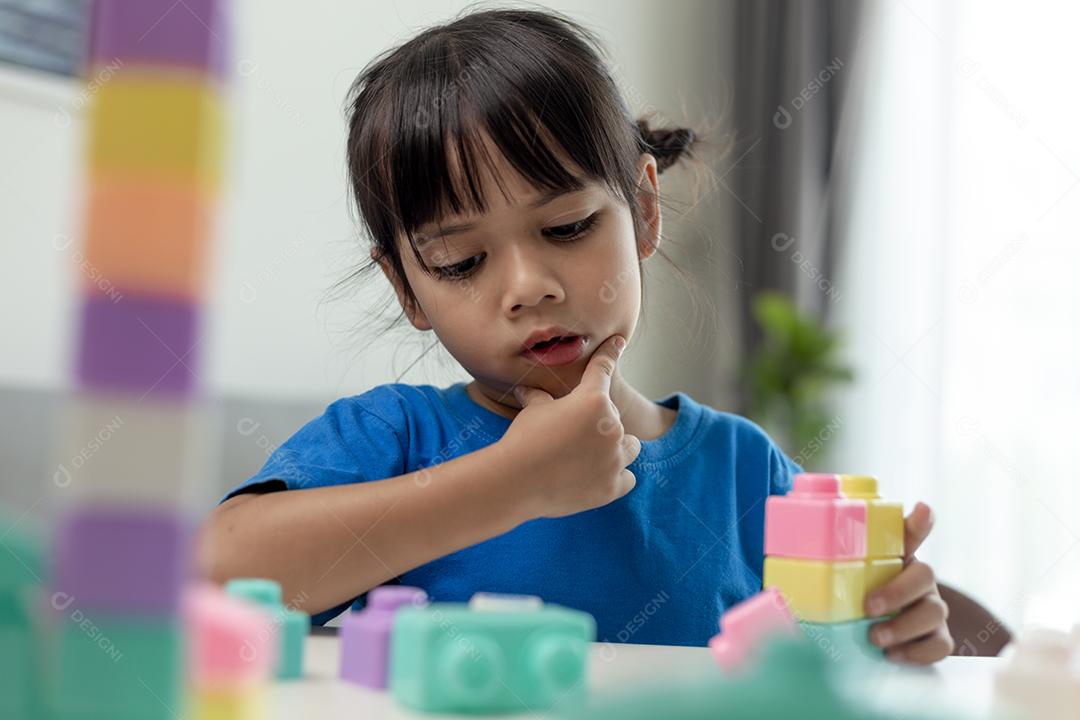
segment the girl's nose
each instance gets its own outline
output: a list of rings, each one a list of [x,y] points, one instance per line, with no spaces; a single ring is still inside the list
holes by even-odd
[[[506,256],[507,263],[504,272],[504,306],[511,315],[520,313],[522,309],[535,306],[545,301],[560,303],[565,297],[565,292],[559,279],[537,250],[512,249]]]

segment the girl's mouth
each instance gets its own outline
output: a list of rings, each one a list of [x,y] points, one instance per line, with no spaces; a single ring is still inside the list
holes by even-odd
[[[583,336],[574,335],[558,337],[535,345],[525,350],[522,354],[525,358],[535,363],[550,367],[560,366],[574,362],[583,355],[586,342]]]

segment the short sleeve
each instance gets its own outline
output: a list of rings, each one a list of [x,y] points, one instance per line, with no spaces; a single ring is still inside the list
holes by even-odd
[[[220,503],[240,493],[333,486],[386,478],[404,474],[408,424],[400,405],[392,402],[376,403],[373,394],[340,399],[330,404],[322,415],[308,422],[271,453],[260,470],[227,494]]]
[[[776,444],[771,442],[769,465],[770,479],[770,485],[769,494],[774,495],[785,495],[792,489],[794,475],[803,472],[802,468],[782,451]]]

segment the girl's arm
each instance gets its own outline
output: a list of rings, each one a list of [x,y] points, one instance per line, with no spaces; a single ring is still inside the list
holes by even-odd
[[[539,388],[525,388],[523,407],[501,439],[479,450],[429,468],[384,480],[232,497],[213,510],[202,527],[198,557],[201,574],[219,583],[233,577],[267,577],[281,582],[285,603],[313,614],[331,608],[417,566],[504,533],[533,518],[564,516],[605,505],[628,493],[637,481],[627,468],[641,451],[640,439],[625,432],[610,393],[611,378],[626,341],[612,335],[593,354],[576,389],[556,400]]]
[[[497,442],[480,450],[419,471],[382,480],[345,485],[234,496],[214,509],[202,525],[198,545],[198,568],[201,575],[218,583],[234,577],[264,577],[280,581],[287,605],[314,614],[340,604],[414,567],[506,532],[531,518],[519,483],[506,481],[518,473],[504,447]]]

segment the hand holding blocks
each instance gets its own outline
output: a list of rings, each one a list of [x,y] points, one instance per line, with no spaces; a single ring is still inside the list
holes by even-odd
[[[861,651],[881,652],[863,638],[868,628],[863,607],[866,594],[894,578],[902,568],[903,542],[903,514],[901,503],[880,499],[876,481],[873,477],[806,473],[795,476],[792,492],[783,497],[773,496],[766,501],[764,587],[779,590],[806,633],[812,637],[840,638],[838,645],[850,646],[854,637]]]

